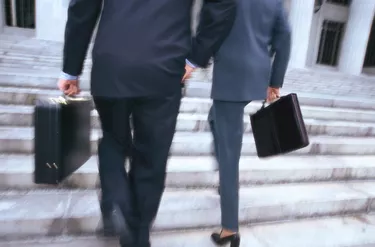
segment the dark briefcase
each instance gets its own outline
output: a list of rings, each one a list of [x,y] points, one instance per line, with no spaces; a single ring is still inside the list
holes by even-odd
[[[291,94],[281,97],[276,101],[265,107],[265,102],[260,110],[250,116],[252,130],[257,151],[258,157],[267,157],[290,152],[303,148],[309,145],[309,140],[307,132],[300,108],[298,99],[296,94]]]
[[[34,145],[35,159],[34,182],[37,184],[58,184],[70,175],[85,163],[91,156],[90,138],[91,128],[91,117],[92,103],[90,98],[75,98],[57,97],[59,98],[37,99],[34,114],[34,125],[35,131],[34,136]]]

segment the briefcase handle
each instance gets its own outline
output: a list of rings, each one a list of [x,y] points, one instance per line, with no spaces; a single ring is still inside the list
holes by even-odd
[[[91,97],[86,97],[82,95],[81,96],[77,95],[73,96],[70,96],[63,94],[60,96],[65,99],[67,101],[84,101],[91,100]]]
[[[262,104],[261,110],[262,108],[263,110],[266,106],[267,102],[267,100],[265,99]],[[279,100],[282,96],[277,98],[276,99],[269,103],[267,104],[269,105]]]

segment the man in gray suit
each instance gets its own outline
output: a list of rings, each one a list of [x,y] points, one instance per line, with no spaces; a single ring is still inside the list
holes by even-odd
[[[253,100],[265,100],[272,101],[279,97],[279,90],[282,86],[288,64],[291,46],[291,34],[289,24],[284,9],[282,0],[237,0],[237,16],[232,30],[214,57],[213,83],[211,95],[213,102],[209,117],[215,142],[215,153],[219,165],[222,220],[222,233],[213,233],[212,238],[215,243],[220,244],[232,241],[232,246],[239,246],[238,221],[239,161],[242,146],[244,107]],[[274,55],[273,63],[270,54]]]

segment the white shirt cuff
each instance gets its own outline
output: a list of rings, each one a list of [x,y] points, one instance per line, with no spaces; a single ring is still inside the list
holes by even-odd
[[[187,59],[185,60],[186,64],[187,64],[191,67],[193,68],[197,68],[198,66],[192,63],[188,60]]]
[[[60,75],[60,79],[69,80],[77,80],[78,78],[78,76],[73,76],[63,72],[61,72]]]

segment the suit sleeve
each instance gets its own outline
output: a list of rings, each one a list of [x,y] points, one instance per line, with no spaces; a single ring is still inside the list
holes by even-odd
[[[95,27],[100,15],[102,7],[102,0],[71,0],[68,9],[68,13],[65,31],[65,39],[63,51],[63,72],[76,77],[82,73],[84,62],[87,52]]]
[[[188,60],[192,63],[201,67],[207,67],[209,60],[220,47],[232,28],[236,14],[236,5],[235,0],[204,0],[200,16],[200,20],[195,37],[192,40],[192,48]]]
[[[281,0],[279,3],[278,14],[277,14],[273,31],[273,35],[272,40],[271,49],[274,53],[274,60],[272,65],[272,69],[270,81],[270,86],[272,87],[279,88],[283,86],[284,79],[288,65],[290,56],[291,46],[291,33],[290,26]]]

